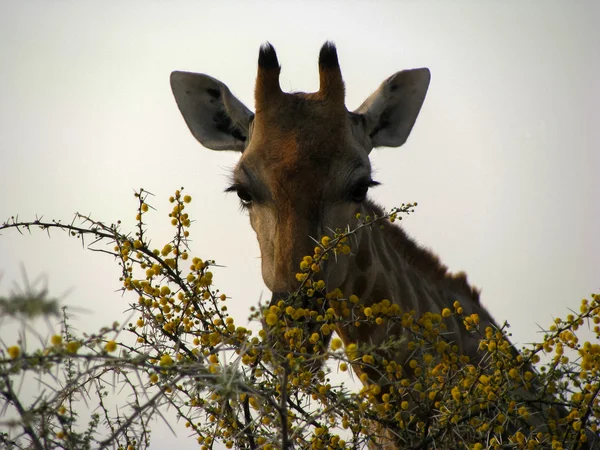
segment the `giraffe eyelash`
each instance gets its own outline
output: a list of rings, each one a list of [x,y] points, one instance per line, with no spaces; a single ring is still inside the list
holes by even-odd
[[[235,192],[238,196],[240,200],[242,208],[246,209],[250,206],[254,199],[254,197],[248,189],[242,185],[238,183],[234,183],[224,191],[227,192]]]

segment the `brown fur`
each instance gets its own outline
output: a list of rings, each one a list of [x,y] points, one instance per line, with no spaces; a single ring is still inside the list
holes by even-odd
[[[468,283],[467,276],[464,272],[459,272],[455,274],[451,273],[445,265],[441,263],[439,257],[427,249],[419,245],[411,238],[406,233],[399,225],[389,224],[385,225],[386,236],[390,245],[398,250],[409,264],[432,282],[444,284],[456,292],[465,294],[467,297],[479,304],[480,302],[479,290]],[[381,207],[370,201],[369,205],[378,216],[383,215],[383,211]]]

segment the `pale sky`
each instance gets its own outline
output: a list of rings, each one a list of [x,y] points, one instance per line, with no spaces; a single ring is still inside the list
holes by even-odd
[[[433,75],[429,93],[408,142],[400,149],[382,148],[371,152],[376,179],[382,183],[370,196],[388,209],[408,200],[420,202],[415,214],[402,223],[416,240],[436,252],[453,271],[466,271],[472,284],[482,289],[482,302],[500,323],[506,320],[512,325],[513,340],[521,344],[539,339],[538,328],[578,307],[580,299],[600,290],[600,161],[598,120],[600,57],[600,2],[486,2],[173,2],[3,1],[0,12],[0,220],[16,214],[25,221],[38,215],[67,222],[79,211],[109,223],[121,219],[130,230],[134,224],[136,205],[132,190],[142,187],[157,195],[150,203],[159,210],[150,219],[153,242],[160,248],[170,236],[168,197],[181,185],[194,197],[188,211],[197,221],[191,229],[194,255],[227,266],[215,271],[215,283],[232,298],[229,306],[237,322],[244,324],[251,306],[271,295],[262,282],[258,246],[245,214],[239,212],[237,196],[222,193],[238,154],[205,150],[190,135],[168,87],[171,70],[198,71],[222,80],[252,110],[258,46],[268,40],[275,46],[282,66],[281,86],[286,90],[313,91],[318,87],[317,57],[324,40],[335,41],[346,84],[348,109],[354,109],[388,76],[402,69],[429,67]],[[10,231],[0,236],[0,293],[6,294],[15,282],[22,285],[21,263],[30,278],[45,277],[52,292],[79,311],[77,327],[90,333],[115,320],[125,321],[127,304],[136,298],[119,296],[119,267],[107,256],[83,250],[79,242],[55,232],[49,240],[42,231],[26,237]],[[183,448],[197,448],[193,440],[178,439],[159,427],[154,436],[156,449],[175,442]],[[14,329],[3,325],[0,336],[9,343]],[[181,424],[178,438],[187,436]]]

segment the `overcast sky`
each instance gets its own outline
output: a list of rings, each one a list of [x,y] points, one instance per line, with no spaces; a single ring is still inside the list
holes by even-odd
[[[120,219],[129,230],[134,224],[136,205],[132,190],[143,187],[157,196],[150,203],[159,210],[150,221],[154,245],[162,247],[170,235],[168,197],[182,185],[194,199],[188,211],[197,220],[192,229],[194,255],[227,266],[215,271],[215,283],[231,297],[232,313],[240,324],[246,323],[249,307],[271,296],[261,280],[258,244],[244,213],[239,212],[237,196],[222,193],[238,154],[205,150],[190,135],[172,97],[168,80],[172,69],[204,72],[224,82],[252,109],[258,47],[268,39],[276,48],[282,68],[281,85],[285,90],[312,91],[318,88],[317,57],[324,40],[336,42],[346,84],[348,109],[354,109],[392,73],[406,68],[429,67],[433,75],[429,93],[408,142],[400,149],[376,149],[371,157],[379,187],[370,191],[377,202],[388,208],[410,201],[420,202],[416,214],[402,222],[412,236],[438,254],[453,271],[466,270],[472,283],[482,289],[482,300],[499,322],[510,321],[515,342],[523,343],[538,339],[538,325],[546,325],[600,287],[600,163],[598,114],[600,59],[599,2],[278,2],[172,2],[2,1],[0,13],[0,220],[18,214],[21,219],[43,218],[70,221],[74,212],[88,213],[108,223]],[[65,304],[79,308],[77,325],[88,332],[126,317],[127,303],[136,298],[119,296],[118,266],[107,256],[82,250],[80,243],[59,233],[24,236],[10,231],[0,236],[0,294],[6,294],[15,282],[22,285],[21,263],[30,278],[45,277],[53,294],[61,296]],[[155,432],[155,449],[176,440],[167,433]],[[9,343],[14,329],[4,325],[0,336]],[[181,448],[195,448],[194,442],[177,441]]]

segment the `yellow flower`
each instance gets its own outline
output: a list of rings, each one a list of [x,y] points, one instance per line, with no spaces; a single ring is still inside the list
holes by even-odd
[[[445,317],[450,317],[451,315],[451,310],[448,308],[444,308],[442,311],[442,316]]]
[[[192,199],[190,195],[185,195],[183,199],[184,202],[186,203],[190,203]]]
[[[372,309],[369,307],[368,307],[364,309],[364,313],[366,317],[370,317],[373,313]]]
[[[62,344],[62,336],[58,335],[53,335],[51,339],[51,344],[55,346],[58,346]]]
[[[173,360],[170,355],[166,354],[165,354],[161,356],[159,365],[160,364],[162,366],[169,366],[173,364]]]
[[[7,351],[11,358],[14,359],[18,358],[20,356],[21,352],[21,350],[19,346],[10,346],[12,347],[8,347]]]
[[[525,436],[522,432],[518,431],[515,435],[515,439],[518,440],[516,441],[522,444],[525,440]]]
[[[322,236],[321,242],[324,247],[327,247],[329,245],[330,241],[330,237],[326,236],[324,236],[323,238]]]
[[[71,341],[66,344],[66,349],[68,353],[77,353],[78,350],[80,346],[80,343],[76,341]]]
[[[273,326],[277,324],[278,320],[278,318],[276,314],[274,313],[270,313],[266,315],[265,319],[266,323],[270,326]]]
[[[457,388],[456,386],[452,388],[451,393],[452,396],[455,401],[459,402],[461,398],[461,393],[458,387]]]
[[[374,363],[374,359],[373,356],[367,354],[362,356],[362,361],[366,364],[372,364]]]
[[[342,346],[343,345],[341,339],[337,338],[334,338],[331,343],[331,347],[333,351],[340,349]]]
[[[155,373],[150,376],[150,382],[153,383],[157,383],[158,381],[158,375]]]
[[[105,350],[110,353],[110,352],[114,352],[117,348],[117,344],[116,342],[111,340],[112,341],[108,341],[105,346]]]
[[[523,407],[518,408],[517,412],[521,417],[526,418],[529,416],[529,413],[526,407],[523,406]]]
[[[356,344],[351,343],[353,344],[349,344],[346,348],[346,352],[349,358],[351,359],[355,359],[357,356],[357,351],[358,349],[356,345]]]

